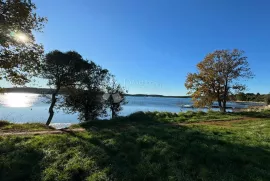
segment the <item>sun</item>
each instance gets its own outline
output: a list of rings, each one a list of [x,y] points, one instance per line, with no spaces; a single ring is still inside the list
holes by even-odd
[[[22,33],[16,33],[15,36],[16,40],[20,42],[25,43],[29,41],[29,39],[26,34]]]

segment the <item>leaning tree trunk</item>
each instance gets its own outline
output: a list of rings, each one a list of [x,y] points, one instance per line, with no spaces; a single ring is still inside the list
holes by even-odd
[[[56,103],[57,99],[56,97],[60,89],[61,88],[57,88],[53,94],[52,95],[51,104],[49,108],[49,115],[48,119],[46,123],[47,126],[50,125],[51,122],[54,115],[54,110],[53,109]]]

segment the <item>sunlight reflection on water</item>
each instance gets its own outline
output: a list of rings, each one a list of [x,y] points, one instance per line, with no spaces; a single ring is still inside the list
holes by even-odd
[[[7,93],[3,94],[0,94],[0,120],[7,120],[11,122],[17,123],[34,122],[38,122],[45,123],[48,117],[49,99],[46,99],[45,95],[26,93]],[[134,97],[128,96],[126,97],[128,104],[124,105],[120,115],[125,116],[138,111],[158,111],[173,112],[175,113],[189,111],[195,111],[199,109],[184,108],[180,105],[191,105],[193,104],[190,98],[174,98],[152,97]],[[68,114],[61,109],[55,109],[55,114],[52,121],[52,125],[57,128],[69,126],[70,124],[79,123],[78,117],[78,113]],[[228,106],[243,108],[253,104],[251,103],[237,103],[229,102]],[[110,119],[110,113],[108,110],[108,116],[103,118]]]
[[[5,93],[0,95],[0,104],[5,107],[18,107],[16,108],[25,107],[30,107],[36,102],[38,98],[38,94],[22,93]]]

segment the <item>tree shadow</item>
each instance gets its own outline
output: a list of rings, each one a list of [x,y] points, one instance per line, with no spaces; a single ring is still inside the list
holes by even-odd
[[[228,141],[220,137],[219,133],[215,131],[209,132],[204,132],[194,127],[177,126],[158,122],[148,115],[132,115],[128,118],[120,118],[119,120],[92,122],[81,125],[93,135],[93,128],[98,129],[91,138],[87,138],[77,133],[73,135],[79,138],[85,142],[90,142],[104,151],[106,155],[105,165],[99,165],[102,167],[110,165],[110,173],[114,179],[119,180],[270,180],[270,154],[269,149],[249,146],[239,143],[230,141],[232,132],[224,132],[226,138],[228,136]]]
[[[20,138],[21,137],[17,137],[15,138],[8,138],[1,140],[0,153],[0,180],[3,181],[13,181],[17,180],[24,181],[35,180],[39,180],[41,176],[41,168],[40,161],[41,161],[43,157],[43,153],[40,152],[40,151],[30,147],[27,147],[22,144],[19,144],[27,140],[29,138],[24,137]]]
[[[270,118],[270,111],[261,111],[257,112],[255,111],[251,111],[249,112],[241,112],[233,113],[234,115],[241,116],[256,118]]]
[[[228,180],[241,180],[245,181],[262,180],[270,180],[270,149],[269,144],[257,144],[253,141],[244,143],[242,139],[248,139],[236,131],[229,129],[218,130],[218,128],[205,130],[197,126],[184,126],[174,125],[167,122],[158,121],[152,114],[137,113],[127,117],[122,117],[113,120],[88,122],[81,125],[86,129],[86,132],[66,132],[66,134],[56,135],[50,135],[27,137],[20,137],[0,138],[0,181],[15,180],[80,180],[158,180],[205,180],[209,181]],[[265,138],[266,143],[269,139]],[[262,145],[257,148],[256,145]]]

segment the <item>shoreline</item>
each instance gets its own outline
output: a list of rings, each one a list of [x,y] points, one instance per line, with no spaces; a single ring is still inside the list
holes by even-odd
[[[265,104],[265,102],[261,102],[249,101],[232,101],[230,102],[243,103],[252,103]]]

